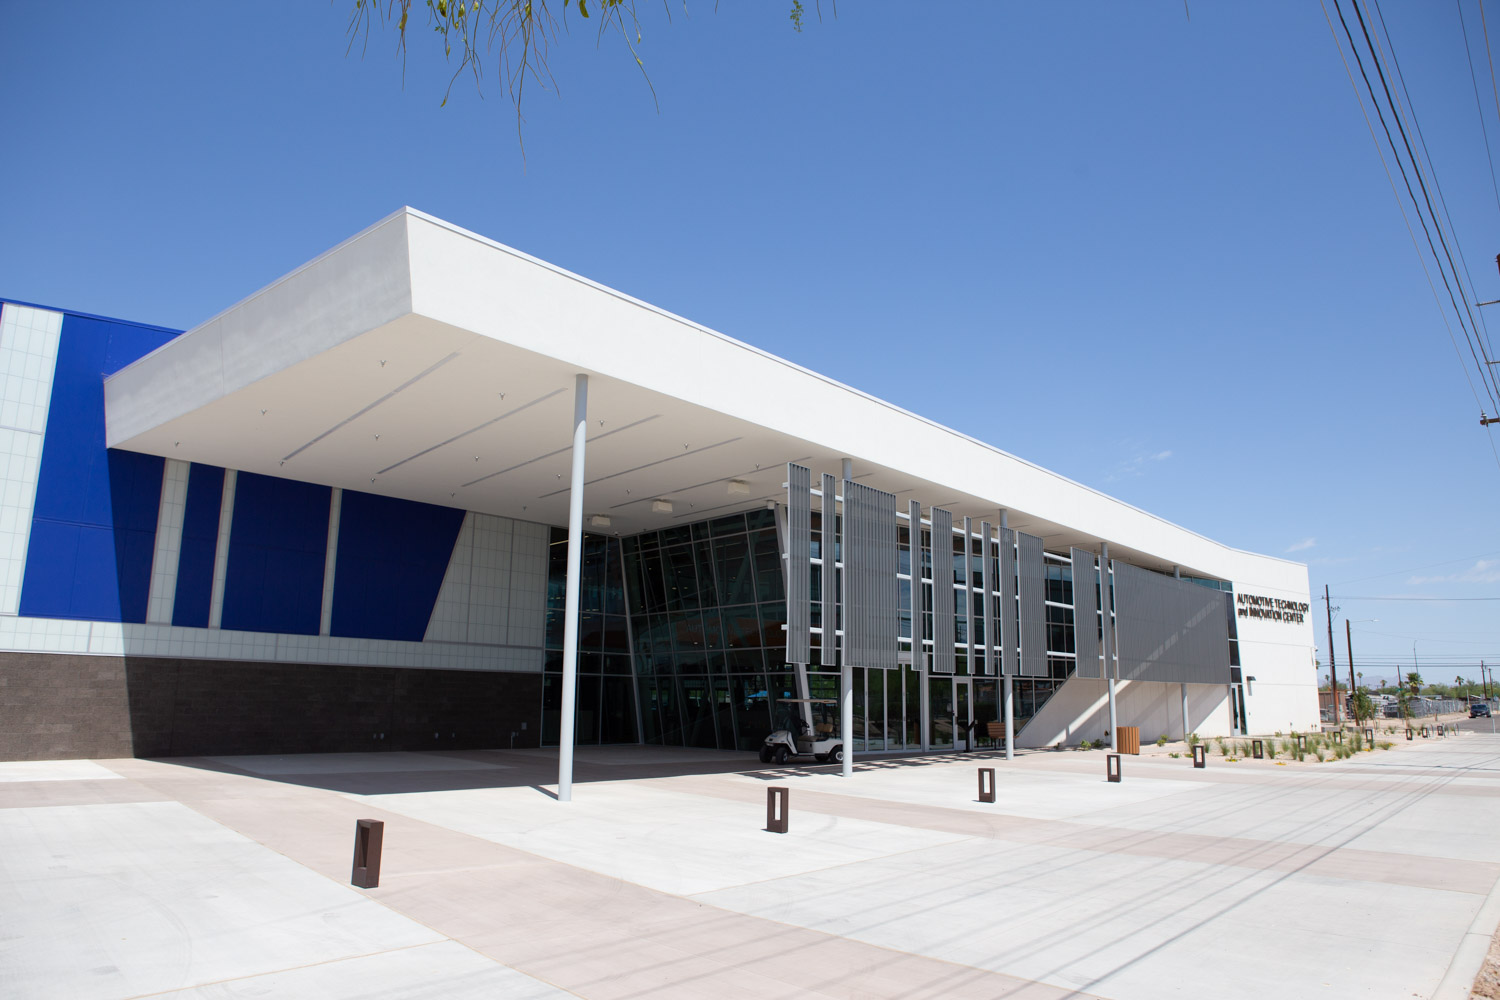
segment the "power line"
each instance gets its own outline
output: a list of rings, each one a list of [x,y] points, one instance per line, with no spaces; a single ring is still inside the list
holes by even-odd
[[[1341,600],[1390,601],[1424,601],[1443,602],[1500,601],[1500,596],[1488,597],[1437,597],[1415,596],[1353,596],[1341,595]]]
[[[1427,146],[1414,103],[1405,82],[1393,41],[1385,24],[1379,0],[1370,0],[1380,21],[1380,32],[1374,37],[1378,48],[1380,33],[1384,33],[1393,73],[1405,102],[1408,117],[1417,135],[1439,202],[1467,281],[1470,289],[1464,301],[1472,325],[1476,318],[1469,305],[1470,301],[1479,301],[1476,288],[1458,237],[1457,231],[1437,174],[1435,162]],[[1490,376],[1491,383],[1500,391],[1500,383],[1496,383],[1492,368],[1489,364],[1494,354],[1493,346],[1489,341],[1487,323],[1481,309],[1475,333],[1479,343],[1480,353],[1486,363],[1485,370]],[[1396,110],[1399,118],[1401,109],[1398,101]],[[1421,166],[1419,161],[1416,165],[1420,178]],[[1377,49],[1377,59],[1384,55]],[[1464,284],[1459,282],[1461,293]]]
[[[1476,112],[1480,122],[1492,181],[1492,188],[1496,198],[1497,210],[1500,210],[1500,181],[1497,181],[1492,151],[1488,137],[1484,114],[1477,86],[1477,75],[1473,66],[1472,53],[1466,27],[1466,21],[1463,11],[1462,0],[1456,0],[1464,42],[1465,51],[1471,75],[1471,82],[1476,102]]]
[[[1500,413],[1500,388],[1494,385],[1495,376],[1481,359],[1474,345],[1478,335],[1478,327],[1468,303],[1468,297],[1465,293],[1458,296],[1464,300],[1464,308],[1460,310],[1447,276],[1451,271],[1455,284],[1459,283],[1458,270],[1444,234],[1439,215],[1433,205],[1419,160],[1412,147],[1396,100],[1392,95],[1386,75],[1360,6],[1359,0],[1350,0],[1367,47],[1370,53],[1388,105],[1391,109],[1408,158],[1412,163],[1427,211],[1433,221],[1433,226],[1437,231],[1438,243],[1442,248],[1448,267],[1446,272],[1442,265],[1442,259],[1437,259],[1437,248],[1431,248],[1434,256],[1438,261],[1439,272],[1459,320],[1460,327],[1469,340],[1470,351],[1481,374],[1481,382]],[[1363,63],[1356,50],[1356,61],[1379,111],[1379,105],[1368,77],[1364,72]],[[1404,167],[1395,148],[1383,115],[1379,115],[1402,171],[1404,181],[1406,177]],[[1421,205],[1417,209],[1430,245],[1431,233],[1427,231],[1425,217],[1421,216]],[[1348,27],[1343,17],[1339,2],[1335,0],[1335,7],[1348,34]],[[1408,191],[1415,205],[1415,194],[1411,192],[1408,179]],[[1466,314],[1469,322],[1468,327],[1463,323]],[[1349,43],[1354,44],[1351,34]]]
[[[1427,265],[1425,256],[1422,254],[1415,238],[1415,234],[1410,224],[1410,220],[1405,210],[1404,204],[1394,183],[1394,179],[1389,169],[1384,153],[1374,132],[1373,125],[1370,120],[1368,112],[1365,107],[1364,98],[1355,82],[1347,59],[1344,55],[1343,45],[1339,42],[1337,34],[1331,22],[1331,18],[1328,14],[1324,0],[1319,1],[1325,15],[1325,21],[1329,27],[1331,36],[1339,53],[1349,81],[1366,124],[1384,171],[1402,217],[1418,259],[1419,264],[1422,268],[1434,300],[1434,304],[1438,307],[1439,313],[1454,349],[1456,357],[1464,374],[1478,408],[1483,409],[1483,405],[1478,395],[1467,365],[1463,360],[1446,313],[1441,305],[1441,301],[1438,296]],[[1500,465],[1500,454],[1496,454],[1497,465]],[[1351,40],[1351,52],[1352,50],[1352,38]],[[1398,159],[1398,167],[1401,165]],[[1345,26],[1347,35],[1347,24]],[[1362,76],[1364,70],[1361,68]],[[1377,107],[1377,114],[1380,112]],[[1372,94],[1372,104],[1374,99]]]

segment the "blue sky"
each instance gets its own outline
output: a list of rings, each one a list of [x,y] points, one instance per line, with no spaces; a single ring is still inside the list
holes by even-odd
[[[338,3],[7,5],[0,9],[0,295],[178,327],[191,326],[405,203],[410,204],[821,371],[1234,546],[1307,561],[1316,595],[1327,582],[1356,630],[1356,659],[1372,664],[1417,656],[1428,680],[1453,680],[1452,658],[1500,659],[1500,602],[1368,601],[1369,596],[1500,597],[1500,471],[1485,432],[1320,9],[1301,3],[1183,3],[952,4],[842,3],[834,18],[793,32],[782,3],[688,3],[688,15],[642,2],[643,54],[661,111],[623,46],[574,21],[551,55],[560,91],[529,93],[523,160],[512,105],[491,77],[484,99],[463,79],[440,108],[448,71],[417,29],[404,76],[387,33],[346,59],[346,5]],[[1390,2],[1386,21],[1481,300],[1499,298],[1497,207],[1454,7]],[[1482,46],[1475,53],[1491,137],[1500,137]]]

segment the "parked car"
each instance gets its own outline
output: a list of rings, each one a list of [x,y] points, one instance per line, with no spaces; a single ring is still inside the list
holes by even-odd
[[[1470,706],[1469,718],[1487,718],[1491,717],[1491,711],[1488,703],[1475,703]]]

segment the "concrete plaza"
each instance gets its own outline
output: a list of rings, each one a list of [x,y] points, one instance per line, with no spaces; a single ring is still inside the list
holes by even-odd
[[[1107,784],[1100,752],[1034,752],[1008,763],[993,753],[861,760],[851,781],[822,766],[765,770],[749,755],[639,747],[579,750],[573,803],[554,801],[555,753],[546,750],[0,763],[0,995],[34,998],[415,997],[1032,998],[1465,997],[1500,916],[1500,736],[1467,733],[1318,765],[1211,759],[1206,770],[1162,755],[1124,758],[1124,782]],[[368,891],[348,885],[355,818],[386,821],[382,884]],[[766,787],[791,788],[790,833],[764,833]],[[997,769],[998,803],[976,801],[977,766]]]

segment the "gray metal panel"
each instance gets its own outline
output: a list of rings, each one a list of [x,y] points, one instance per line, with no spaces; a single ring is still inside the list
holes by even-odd
[[[894,495],[847,480],[843,480],[842,559],[844,569],[842,594],[845,664],[891,670],[897,666],[897,640],[899,621],[897,602],[897,530]]]
[[[1040,537],[1018,532],[1018,571],[1020,604],[1019,619],[1021,649],[1020,676],[1046,676],[1048,672],[1045,592],[1046,588],[1045,562],[1043,552],[1043,541]]]
[[[918,501],[912,500],[908,502],[908,520],[910,547],[912,606],[912,663],[915,670],[925,673],[925,661],[922,655],[923,615],[924,607],[922,585],[921,506]]]
[[[980,673],[977,659],[979,652],[978,634],[972,589],[973,583],[973,553],[974,543],[972,519],[966,515],[962,522],[963,554],[964,552],[963,588],[956,592],[966,624],[967,664],[968,673],[972,676]]]
[[[822,500],[820,511],[822,528],[822,560],[820,580],[821,608],[821,642],[819,650],[819,663],[828,666],[837,665],[839,608],[837,593],[837,517],[836,478],[830,474],[824,473],[821,478]]]
[[[792,663],[808,663],[810,653],[811,491],[811,471],[804,467],[789,462],[787,469],[788,494],[787,556],[784,562],[787,610],[786,661]]]
[[[981,574],[984,662],[984,674],[997,675],[996,662],[998,646],[997,638],[996,603],[993,593],[995,581],[994,558],[994,544],[992,540],[990,523],[985,521],[981,523]]]
[[[1102,678],[1098,609],[1097,578],[1094,553],[1076,547],[1071,549],[1072,567],[1072,585],[1075,628],[1076,676],[1097,679]]]
[[[1015,543],[1015,532],[1008,528],[1002,528],[1000,550],[1000,581],[1003,658],[1003,672],[1009,676],[1016,676],[1019,672],[1018,652],[1019,636],[1017,601]]]
[[[1120,678],[1173,683],[1228,684],[1230,675],[1228,629],[1222,592],[1116,561],[1114,565],[1116,594],[1116,625]]]
[[[935,507],[930,510],[931,531],[933,614],[933,641],[932,673],[955,673],[955,647],[956,639],[954,590],[953,583],[954,571],[952,513]]]

